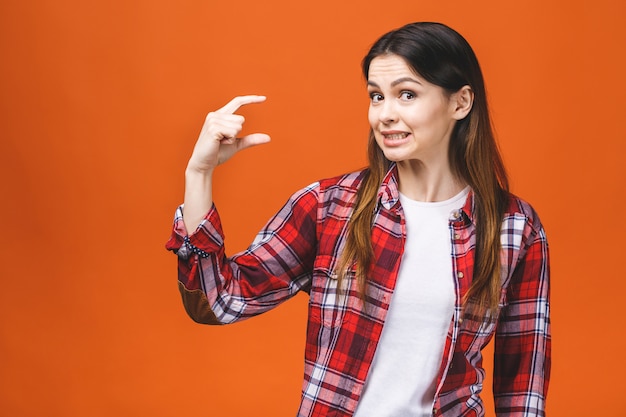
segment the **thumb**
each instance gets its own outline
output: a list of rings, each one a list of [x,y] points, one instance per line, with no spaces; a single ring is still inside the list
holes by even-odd
[[[243,137],[241,139],[239,142],[240,146],[240,149],[244,149],[250,147],[270,142],[271,139],[269,135],[261,133],[254,133]]]

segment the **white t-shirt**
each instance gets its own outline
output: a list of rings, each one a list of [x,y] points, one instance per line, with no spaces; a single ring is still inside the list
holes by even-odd
[[[462,207],[469,192],[468,186],[462,192],[449,200],[438,202],[420,202],[412,200],[401,194],[400,199],[405,216],[407,237],[396,285],[382,332],[360,401],[355,412],[355,417],[399,417],[403,416],[420,417],[431,416],[437,377],[442,358],[447,333],[453,313],[455,298],[452,270],[451,239],[448,223],[451,212]]]

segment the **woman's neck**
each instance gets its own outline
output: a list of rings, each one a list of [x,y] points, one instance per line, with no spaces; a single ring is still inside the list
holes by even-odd
[[[463,181],[453,174],[448,164],[434,165],[427,165],[417,160],[398,162],[399,190],[402,194],[411,199],[417,201],[432,202],[443,201],[453,197],[463,190],[468,185]]]

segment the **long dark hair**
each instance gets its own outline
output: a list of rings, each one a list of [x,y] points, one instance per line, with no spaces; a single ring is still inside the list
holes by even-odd
[[[413,70],[427,81],[443,88],[449,95],[468,85],[474,94],[473,106],[470,112],[464,119],[457,121],[452,133],[449,148],[449,160],[454,174],[470,186],[474,196],[474,208],[476,227],[476,252],[472,284],[464,300],[464,306],[471,300],[474,314],[482,315],[487,312],[492,316],[497,310],[500,293],[500,230],[508,193],[508,181],[504,165],[495,140],[489,114],[483,76],[477,59],[470,45],[459,33],[440,23],[420,22],[407,25],[383,35],[372,47],[362,62],[363,75],[368,78],[370,64],[374,58],[390,54],[402,57]],[[368,146],[369,167],[357,194],[354,212],[350,220],[345,248],[340,259],[337,272],[340,280],[345,279],[347,267],[356,261],[357,271],[356,275],[361,296],[365,297],[368,269],[374,261],[371,238],[371,228],[378,189],[391,164],[385,157],[370,131]]]

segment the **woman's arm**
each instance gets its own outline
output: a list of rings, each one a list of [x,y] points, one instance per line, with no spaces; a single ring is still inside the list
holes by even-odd
[[[221,109],[208,115],[187,167],[184,207],[177,209],[173,232],[165,248],[178,254],[178,273],[179,287],[185,308],[192,319],[200,323],[211,324],[224,324],[254,316],[272,308],[295,294],[308,283],[316,241],[317,187],[308,187],[295,194],[270,221],[247,250],[231,257],[226,256],[221,221],[212,200],[211,181],[213,170],[239,150],[269,141],[269,135],[255,134],[237,138],[244,121],[243,117],[233,114],[241,105],[265,101],[265,96],[246,96],[235,98]]]
[[[551,352],[549,262],[548,243],[543,229],[539,224],[527,240],[527,250],[515,268],[507,292],[506,306],[502,310],[496,332],[494,366],[494,384],[493,388],[497,417],[536,417],[545,416],[545,405],[551,366]]]
[[[207,324],[224,324],[242,320],[266,312],[309,286],[317,244],[317,217],[319,184],[315,183],[295,193],[258,234],[248,249],[231,257],[227,257],[224,242],[224,235],[218,213],[214,205],[193,235],[186,235],[181,209],[177,210],[173,233],[166,247],[178,254],[178,275],[179,287],[185,308],[190,317],[197,322]]]

